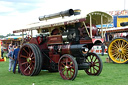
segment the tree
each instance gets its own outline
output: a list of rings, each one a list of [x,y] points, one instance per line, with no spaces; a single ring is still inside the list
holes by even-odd
[[[6,37],[9,36],[15,36],[15,34],[12,34],[10,33],[6,35]]]
[[[5,38],[5,36],[1,35],[0,34],[0,38]]]

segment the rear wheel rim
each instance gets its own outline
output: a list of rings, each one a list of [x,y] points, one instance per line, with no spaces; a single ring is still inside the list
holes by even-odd
[[[113,62],[118,63],[127,63],[128,59],[127,55],[128,57],[128,44],[127,40],[126,40],[122,38],[118,38],[114,40],[110,43],[108,50],[109,56]]]
[[[19,52],[18,58],[19,64],[20,69],[22,74],[28,76],[38,75],[40,73],[42,66],[42,59],[43,59],[42,55],[38,46],[34,44],[24,44],[21,48]]]
[[[27,46],[24,46],[21,50],[19,54],[19,63],[20,69],[24,75],[31,75],[34,70],[35,64],[35,56],[30,46],[26,45]]]

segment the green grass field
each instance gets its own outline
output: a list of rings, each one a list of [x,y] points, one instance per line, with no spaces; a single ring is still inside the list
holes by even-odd
[[[0,85],[32,85],[34,83],[36,85],[128,85],[128,64],[117,64],[109,63],[105,63],[105,59],[107,56],[107,55],[105,56],[101,56],[101,58],[103,62],[103,69],[100,75],[98,76],[90,76],[86,74],[83,70],[79,70],[78,73],[78,74],[75,80],[73,81],[67,80],[63,80],[57,71],[57,73],[50,73],[47,71],[41,71],[41,73],[37,76],[24,76],[18,73],[14,74],[13,73],[8,71],[9,60],[8,58],[6,62],[0,62]]]

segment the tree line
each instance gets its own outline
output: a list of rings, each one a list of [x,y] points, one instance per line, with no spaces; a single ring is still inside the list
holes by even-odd
[[[4,36],[5,35],[0,35],[0,38],[4,38],[10,36],[19,36],[14,34],[8,33],[8,34]],[[18,35],[21,36],[22,36],[22,34]],[[28,34],[23,34],[26,35]]]

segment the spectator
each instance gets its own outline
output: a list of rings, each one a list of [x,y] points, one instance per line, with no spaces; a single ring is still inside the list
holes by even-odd
[[[9,72],[10,72],[12,67],[14,64],[13,53],[14,49],[12,48],[11,47],[9,54],[8,53],[9,59]]]
[[[4,50],[2,46],[1,48],[1,56],[3,60],[3,58]]]
[[[112,35],[109,35],[109,39],[110,41],[114,38],[113,37]]]
[[[16,49],[16,45],[13,45],[14,51]]]
[[[20,46],[18,46],[14,51],[13,56],[15,61],[14,64],[13,71],[14,75],[16,71],[16,67],[18,63],[18,58],[17,60],[19,49],[20,51]],[[20,70],[18,65],[18,71],[20,74]]]
[[[101,46],[102,50],[102,56],[104,56],[105,46],[104,42]]]
[[[10,52],[11,47],[12,49],[12,44],[9,44],[7,52],[7,57],[10,57],[8,56]]]
[[[12,48],[12,44],[9,44],[8,49],[8,54],[11,48]]]

